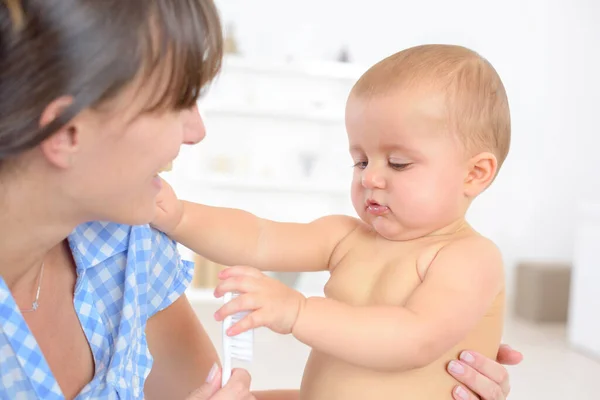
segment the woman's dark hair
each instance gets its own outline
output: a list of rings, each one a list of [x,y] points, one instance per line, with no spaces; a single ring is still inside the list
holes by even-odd
[[[110,99],[142,72],[145,79],[157,71],[161,74],[160,93],[145,112],[161,108],[182,109],[194,106],[203,88],[219,73],[222,56],[222,31],[218,13],[212,0],[0,0],[0,163],[40,144],[84,109],[100,105]],[[74,103],[51,123],[40,129],[40,117],[46,106],[56,99],[64,95],[72,96]]]

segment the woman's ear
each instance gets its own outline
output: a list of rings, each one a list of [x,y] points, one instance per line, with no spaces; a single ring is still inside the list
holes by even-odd
[[[498,165],[496,157],[491,153],[487,152],[483,152],[471,158],[468,162],[468,166],[467,175],[464,183],[465,195],[470,198],[474,198],[483,192],[493,181],[497,172]]]
[[[79,133],[75,125],[68,123],[62,127],[41,143],[41,149],[48,162],[58,168],[67,168],[71,165],[72,155],[77,151],[79,140],[78,135]],[[69,96],[64,96],[56,99],[45,108],[40,119],[40,128],[49,124],[61,115],[73,102],[73,98]]]

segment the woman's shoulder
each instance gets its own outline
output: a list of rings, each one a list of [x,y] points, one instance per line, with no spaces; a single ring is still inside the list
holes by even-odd
[[[91,221],[77,226],[68,238],[69,243],[77,262],[81,261],[80,268],[86,268],[98,265],[107,259],[121,253],[128,253],[132,250],[139,252],[147,252],[147,256],[151,255],[155,257],[159,255],[163,255],[163,262],[173,261],[178,262],[180,257],[177,251],[177,243],[162,232],[156,230],[147,225],[137,225],[133,226],[111,222]]]
[[[132,226],[109,222],[94,221],[84,223],[76,227],[68,238],[69,245],[72,251],[78,271],[96,266],[104,262],[108,259],[118,254],[128,252],[130,234],[133,228]]]
[[[193,263],[182,259],[177,249],[177,243],[162,232],[156,230],[147,225],[139,225],[133,226],[114,223],[97,221],[83,224],[77,227],[69,237],[69,241],[78,271],[87,270],[88,277],[97,277],[98,283],[105,285],[110,274],[110,280],[120,285],[124,294],[135,293],[137,298],[142,298],[147,308],[147,317],[165,308],[181,296],[191,281],[193,273]]]
[[[146,225],[132,226],[106,222],[88,222],[77,227],[68,238],[78,271],[75,299],[76,310],[88,337],[96,338],[96,357],[108,367],[104,371],[106,382],[129,399],[132,392],[137,396],[141,391],[152,366],[152,359],[144,333],[147,320],[158,312],[168,307],[183,294],[191,281],[194,264],[182,260],[177,249],[177,243],[164,234]]]

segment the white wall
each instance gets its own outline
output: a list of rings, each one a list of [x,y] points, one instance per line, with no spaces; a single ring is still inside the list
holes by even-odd
[[[423,0],[419,2],[327,0],[282,1],[276,0],[223,0],[217,2],[225,21],[235,23],[238,42],[244,56],[260,58],[305,58],[334,59],[342,45],[348,45],[353,61],[367,66],[387,55],[406,47],[423,43],[454,43],[473,48],[489,59],[501,74],[508,91],[513,117],[513,139],[511,152],[496,183],[474,206],[471,212],[471,221],[480,231],[495,240],[504,252],[510,270],[518,260],[526,258],[572,260],[574,214],[577,202],[585,198],[600,202],[600,180],[595,177],[600,170],[600,160],[597,155],[599,129],[596,116],[600,111],[600,26],[596,23],[600,15],[600,4],[591,0],[509,0],[492,2],[479,0]]]

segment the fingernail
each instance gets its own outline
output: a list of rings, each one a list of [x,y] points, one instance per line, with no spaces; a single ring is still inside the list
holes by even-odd
[[[214,379],[217,373],[218,369],[218,365],[216,362],[212,367],[210,371],[206,380],[207,383],[211,383]]]
[[[459,363],[455,361],[452,361],[449,363],[449,367],[448,367],[450,371],[456,374],[461,374],[461,376],[464,372],[464,367]]]
[[[468,363],[472,363],[475,361],[474,357],[471,353],[464,351],[460,354],[460,359]]]
[[[465,389],[460,386],[457,386],[454,391],[454,392],[460,399],[467,400],[469,399],[469,395]]]

